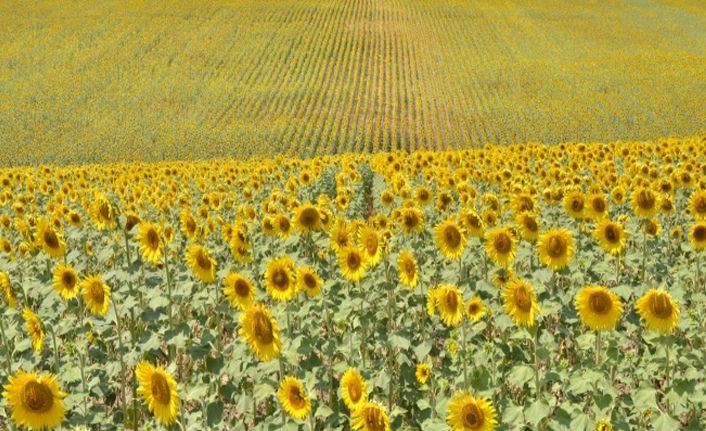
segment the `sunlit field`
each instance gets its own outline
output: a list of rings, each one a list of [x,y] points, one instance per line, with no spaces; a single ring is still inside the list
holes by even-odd
[[[464,151],[328,155],[306,160],[280,158],[252,161],[178,162],[13,168],[0,170],[0,285],[2,292],[0,379],[4,383],[1,429],[60,429],[299,430],[515,430],[703,429],[705,422],[703,250],[706,246],[706,137],[691,138],[603,144],[492,146]]]
[[[494,0],[490,1],[430,0],[311,0],[167,1],[106,0],[59,2],[42,0],[33,2],[5,1],[0,6],[0,165],[207,159],[285,154],[302,157],[387,150],[461,149],[487,144],[584,142],[656,139],[667,136],[687,136],[706,133],[706,10],[702,0],[632,1]]]

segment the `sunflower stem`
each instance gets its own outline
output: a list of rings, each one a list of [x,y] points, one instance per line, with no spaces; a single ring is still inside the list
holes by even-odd
[[[466,344],[467,342],[467,338],[466,323],[464,318],[461,323],[462,335],[462,351],[461,349],[464,380],[464,387],[466,390],[470,390],[468,379],[467,364],[467,348]]]
[[[12,362],[11,355],[12,357],[12,352],[9,345],[9,341],[5,335],[4,324],[4,320],[0,317],[0,334],[2,337],[2,344],[6,351],[6,355],[8,377],[12,375]]]
[[[533,332],[533,337],[532,341],[533,349],[534,364],[535,374],[535,380],[536,398],[539,399],[541,391],[540,382],[540,372],[538,352],[538,324],[535,324]]]
[[[88,395],[87,388],[85,373],[85,358],[83,354],[79,349],[78,353],[80,365],[80,369],[82,385],[83,397],[83,401],[84,419],[87,419],[88,415],[87,399]]]
[[[646,262],[646,244],[647,234],[645,228],[645,224],[643,223],[642,229],[643,233],[642,248],[642,257],[641,272],[641,276],[640,280],[644,283],[645,282]]]
[[[113,295],[111,298],[115,310],[117,339],[118,339],[118,346],[119,350],[118,355],[121,367],[122,377],[122,396],[123,420],[126,426],[128,422],[127,399],[127,374],[123,354],[122,328],[117,305]]]
[[[164,259],[165,272],[167,280],[168,311],[168,329],[170,332],[173,331],[173,310],[172,287],[172,282],[170,273],[169,268],[168,257],[168,253],[166,245],[163,253]],[[169,352],[169,361],[173,360],[175,356],[175,352],[173,346],[169,344],[168,348]]]
[[[667,414],[671,413],[670,412],[670,404],[669,399],[666,395],[671,385],[671,372],[670,353],[670,349],[671,343],[668,337],[665,342],[666,369],[666,381],[664,391],[666,402],[666,406]]]
[[[60,368],[58,351],[57,347],[55,331],[53,327],[52,327],[50,333],[51,331],[53,349],[54,363],[54,372],[58,375],[60,372]]]
[[[253,411],[252,410],[253,417],[253,428],[256,426],[257,422],[257,402],[255,392],[255,382],[253,379],[252,388],[252,392],[251,392],[253,404],[252,403]]]
[[[601,358],[602,342],[601,335],[601,331],[596,331],[595,346],[595,363],[598,368],[600,365]]]

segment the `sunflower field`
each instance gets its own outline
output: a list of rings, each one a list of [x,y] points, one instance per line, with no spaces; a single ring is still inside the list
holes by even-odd
[[[706,136],[632,142],[496,146],[454,151],[383,152],[372,155],[350,154],[302,159],[281,157],[245,161],[173,162],[3,168],[0,172],[0,382],[2,389],[0,428],[11,430],[410,430],[700,430],[706,428],[706,343],[704,251],[706,247]]]

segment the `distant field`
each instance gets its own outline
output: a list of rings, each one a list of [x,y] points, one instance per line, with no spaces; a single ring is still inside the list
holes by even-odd
[[[703,1],[550,1],[316,0],[160,2],[98,0],[87,2],[0,2],[0,164],[62,163],[96,161],[184,159],[285,153],[300,155],[395,149],[466,147],[487,143],[595,141],[702,133],[706,116],[706,14]]]

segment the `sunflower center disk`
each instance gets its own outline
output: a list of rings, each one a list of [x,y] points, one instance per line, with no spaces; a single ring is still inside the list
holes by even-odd
[[[69,289],[74,287],[76,283],[76,278],[72,273],[67,271],[62,274],[62,283],[63,283],[65,287]]]
[[[366,425],[366,430],[375,431],[385,431],[386,427],[385,426],[385,421],[381,413],[377,410],[373,410],[371,409],[366,411],[365,419]]]
[[[238,279],[235,283],[234,287],[237,295],[241,297],[244,297],[248,295],[250,290],[248,284],[243,280],[242,279]]]
[[[448,226],[444,232],[445,241],[447,245],[451,248],[456,248],[460,246],[461,240],[461,235],[457,228],[453,226]]]
[[[473,429],[480,429],[484,422],[484,416],[482,411],[474,404],[468,404],[463,407],[462,413],[463,421],[464,426]]]
[[[583,210],[584,206],[584,205],[583,201],[579,199],[576,199],[571,202],[571,206],[572,210],[576,212],[580,212]]]
[[[511,240],[506,234],[502,234],[495,237],[493,244],[496,251],[501,254],[505,254],[509,252],[511,248]]]
[[[555,236],[549,239],[547,250],[549,255],[553,258],[558,258],[563,257],[566,252],[567,248],[566,241],[562,238]]]
[[[105,297],[105,293],[102,285],[98,282],[93,282],[90,286],[90,293],[92,298],[95,302],[99,304],[103,304]]]
[[[603,292],[597,292],[592,294],[589,300],[591,310],[597,314],[603,315],[608,314],[612,307],[612,303],[611,299],[607,293]]]
[[[22,402],[25,407],[34,413],[44,413],[50,410],[53,404],[53,396],[51,390],[43,384],[35,381],[29,381],[24,387],[22,393]]]
[[[612,243],[616,243],[619,239],[619,234],[615,226],[610,225],[606,227],[605,233],[605,237],[608,241]]]
[[[56,234],[52,231],[48,231],[44,232],[43,237],[45,244],[50,248],[58,248],[59,244],[58,238]]]
[[[159,246],[159,237],[157,233],[157,232],[152,229],[148,231],[147,236],[147,240],[148,244],[151,249],[156,250]]]
[[[299,389],[295,387],[293,387],[290,392],[290,402],[295,408],[299,409],[303,407],[305,403],[304,399],[300,393]]]
[[[348,267],[352,270],[356,270],[360,267],[361,263],[361,259],[358,255],[354,253],[350,253],[347,257],[347,261]]]
[[[273,330],[271,323],[265,315],[259,313],[254,316],[253,328],[253,332],[255,336],[259,342],[267,344],[271,343],[274,339]]]
[[[357,381],[352,383],[351,383],[348,388],[348,392],[351,399],[355,404],[361,397],[362,393],[362,389],[358,383]]]
[[[210,270],[211,268],[211,263],[209,259],[205,256],[203,252],[199,252],[196,257],[196,260],[197,264],[201,269],[206,270]]]
[[[151,389],[152,395],[160,404],[165,405],[169,404],[171,397],[170,389],[168,383],[163,375],[162,375],[154,371],[151,378]]]
[[[301,224],[307,227],[312,227],[315,225],[318,218],[318,212],[313,208],[306,208],[302,213],[300,218]]]
[[[311,290],[315,289],[317,284],[316,280],[314,276],[310,274],[305,274],[304,277],[304,283],[307,288]]]
[[[655,204],[655,199],[653,194],[647,191],[643,190],[638,195],[637,203],[639,207],[643,209],[648,210],[653,208]]]
[[[273,282],[275,287],[279,290],[283,291],[287,290],[289,282],[289,278],[284,270],[279,269],[275,272],[273,276]]]
[[[706,227],[701,226],[697,226],[694,230],[694,239],[699,242],[706,240]]]
[[[666,319],[672,316],[673,308],[669,298],[664,295],[659,295],[653,298],[652,306],[652,310],[657,317],[661,319]]]
[[[524,287],[521,287],[516,290],[515,295],[515,304],[517,308],[524,312],[529,312],[531,308],[532,302],[530,297],[528,293]]]

